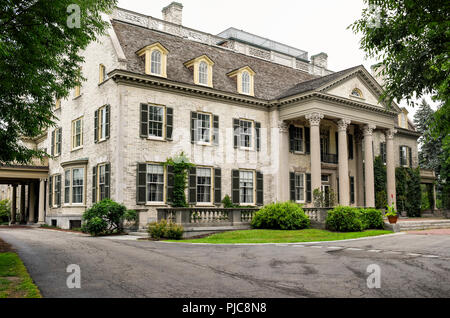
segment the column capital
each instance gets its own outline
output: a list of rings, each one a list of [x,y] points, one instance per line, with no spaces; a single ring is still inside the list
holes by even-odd
[[[278,124],[278,126],[280,133],[287,133],[289,130],[289,125],[284,121],[279,121]]]
[[[393,140],[395,135],[397,132],[397,130],[395,129],[389,129],[385,131],[386,139],[389,140]]]
[[[318,126],[320,125],[320,121],[324,118],[324,115],[323,114],[318,112],[314,112],[314,113],[309,114],[305,116],[306,120],[308,120],[309,121],[311,126]]]
[[[373,134],[373,130],[377,127],[374,125],[370,124],[363,126],[363,132],[364,136],[372,136]]]
[[[348,126],[351,124],[351,120],[347,119],[342,119],[338,121],[338,130],[341,131],[347,131]]]

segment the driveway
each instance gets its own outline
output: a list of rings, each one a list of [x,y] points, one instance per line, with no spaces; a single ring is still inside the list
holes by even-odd
[[[283,298],[296,297],[450,297],[450,235],[417,235],[409,234],[337,243],[247,246],[221,246],[174,244],[144,241],[135,241],[118,238],[93,238],[78,234],[39,229],[4,229],[0,230],[0,237],[12,245],[18,252],[44,297],[171,297],[182,298],[210,297],[227,298],[268,297]],[[69,264],[78,264],[81,270],[81,289],[69,289],[65,283],[69,274],[65,271]],[[368,289],[367,284],[367,267],[374,264],[381,268],[381,289]]]

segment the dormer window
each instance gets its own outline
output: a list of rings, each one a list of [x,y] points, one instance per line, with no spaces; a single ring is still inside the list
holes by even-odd
[[[356,88],[355,87],[351,93],[351,96],[354,97],[363,98],[363,95],[360,89]]]
[[[237,83],[237,90],[239,94],[254,96],[254,78],[255,72],[249,67],[247,66],[231,72],[227,74],[230,78],[235,78]]]
[[[408,129],[408,111],[404,108],[403,108],[401,113],[399,114],[398,119],[398,124],[401,128],[406,129]]]
[[[189,61],[184,64],[187,68],[193,71],[194,77],[194,83],[197,85],[201,85],[211,87],[213,87],[213,67],[214,63],[207,55],[203,55],[199,57]]]
[[[137,52],[138,56],[143,56],[145,61],[145,73],[148,75],[158,76],[163,77],[167,77],[167,60],[168,50],[158,42],[151,45],[145,47]]]

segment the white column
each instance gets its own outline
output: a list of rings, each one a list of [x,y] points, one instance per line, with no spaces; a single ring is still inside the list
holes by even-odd
[[[43,179],[40,180],[39,195],[39,211],[38,224],[45,224],[45,210],[44,206],[45,200],[45,180]]]
[[[385,132],[386,138],[386,158],[387,180],[387,188],[388,204],[390,207],[393,203],[396,207],[396,187],[395,168],[394,135],[398,132],[394,129],[390,129]]]
[[[284,121],[280,121],[278,126],[279,130],[279,157],[278,178],[279,182],[278,183],[278,201],[283,202],[289,201],[290,198],[289,193],[289,139],[289,127]]]
[[[35,222],[35,185],[34,183],[30,183],[29,188],[29,194],[30,198],[29,201],[29,216],[28,223],[32,224],[33,223]]]
[[[348,125],[352,122],[347,119],[343,119],[338,122],[339,150],[339,155],[338,153],[339,161],[339,197],[340,201],[339,204],[343,206],[350,206],[349,180],[348,157],[348,152],[347,131]]]
[[[324,115],[318,112],[306,115],[306,119],[310,122],[310,133],[311,167],[311,179],[312,193],[317,189],[321,189],[322,182],[321,179],[321,164],[320,141],[320,123],[324,116]]]
[[[373,130],[377,127],[373,125],[366,125],[363,130],[364,132],[364,136],[365,168],[365,181],[366,203],[366,207],[375,207],[374,174],[373,151]]]

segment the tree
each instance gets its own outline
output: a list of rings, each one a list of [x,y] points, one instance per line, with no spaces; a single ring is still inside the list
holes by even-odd
[[[33,156],[40,157],[47,155],[42,151],[29,149],[19,141],[22,136],[35,137],[40,135],[48,128],[54,125],[55,118],[51,109],[56,99],[67,97],[71,89],[80,84],[83,79],[80,73],[80,65],[84,60],[80,53],[88,44],[106,31],[109,24],[101,19],[101,14],[108,12],[114,8],[116,0],[8,0],[0,0],[0,164],[16,162],[27,163]]]

